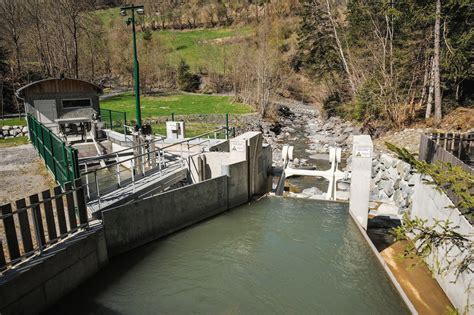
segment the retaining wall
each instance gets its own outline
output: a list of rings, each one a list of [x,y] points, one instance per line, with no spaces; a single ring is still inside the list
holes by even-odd
[[[108,263],[108,255],[102,226],[97,226],[90,230],[81,233],[45,251],[42,256],[38,256],[18,267],[7,271],[0,279],[0,314],[32,314],[37,313],[56,302],[62,297],[74,289],[82,282],[91,276]]]
[[[174,232],[178,230],[215,215],[228,209],[228,196],[227,192],[228,176],[222,176],[141,200],[102,212],[106,240],[110,258],[117,255]]]
[[[459,227],[456,231],[464,235],[470,235],[473,242],[474,240],[474,228],[459,211],[445,194],[435,189],[434,187],[423,182],[423,177],[419,175],[415,175],[415,190],[413,196],[413,202],[411,214],[412,218],[418,217],[427,220],[427,225],[433,225],[435,220],[442,221],[448,220]],[[440,268],[436,266],[439,263],[442,269],[447,264],[446,259],[446,254],[450,258],[456,258],[459,262],[467,253],[462,253],[455,247],[448,252],[446,245],[437,248],[434,253],[426,262],[435,270],[434,276],[452,303],[460,312],[460,314],[468,313],[473,311],[474,295],[474,274],[466,272],[461,273],[457,279],[456,278],[454,271],[441,273],[435,272]],[[471,308],[467,309],[470,302]]]

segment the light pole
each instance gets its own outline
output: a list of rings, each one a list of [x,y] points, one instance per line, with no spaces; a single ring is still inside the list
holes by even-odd
[[[133,40],[134,62],[134,86],[136,105],[136,109],[135,113],[136,117],[136,125],[138,129],[141,129],[142,125],[141,117],[140,98],[139,68],[139,64],[137,54],[136,38],[135,21],[135,11],[139,16],[144,14],[144,5],[131,5],[127,6],[121,7],[120,16],[126,16],[128,11],[131,11],[131,17],[126,20],[127,25],[132,24]]]

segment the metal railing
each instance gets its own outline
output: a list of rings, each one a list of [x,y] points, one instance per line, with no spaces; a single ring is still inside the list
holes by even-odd
[[[155,148],[155,146],[161,139],[120,150],[113,153],[104,155],[96,158],[105,159],[115,159],[115,162],[89,171],[87,164],[92,159],[88,159],[83,165],[85,170],[81,174],[84,184],[88,201],[97,200],[100,209],[101,197],[119,188],[130,185],[134,188],[137,181],[151,175],[156,175],[161,176],[165,170],[169,173],[174,170],[187,166],[189,169],[189,163],[188,159],[195,155],[200,154],[207,148],[209,148],[213,139],[218,139],[218,133],[227,131],[225,127],[191,138],[185,139],[165,145],[162,141],[161,147]],[[134,156],[125,157],[129,154]],[[210,138],[212,134],[215,138]]]
[[[77,179],[73,184],[69,182],[64,184],[64,188],[60,186],[55,187],[52,191],[48,189],[39,194],[30,195],[27,202],[25,198],[0,206],[0,271],[10,268],[34,256],[41,255],[45,249],[51,246],[83,229],[87,229],[89,225],[83,185],[81,180]]]
[[[58,137],[54,132],[49,129],[30,114],[28,114],[27,117],[30,140],[45,163],[50,172],[52,173],[56,181],[61,185],[79,178],[79,173],[78,154],[77,149],[69,146]]]
[[[126,112],[116,111],[115,110],[103,109],[101,107],[100,112],[100,116],[101,120],[104,124],[105,129],[109,129],[122,133],[127,134],[127,130],[125,127],[127,124],[127,117]]]

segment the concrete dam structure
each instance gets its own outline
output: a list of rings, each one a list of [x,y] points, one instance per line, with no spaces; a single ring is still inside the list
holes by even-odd
[[[256,201],[254,197],[264,195],[272,191],[272,147],[264,144],[260,132],[248,132],[232,139],[220,141],[215,151],[197,150],[185,152],[175,143],[169,149],[166,163],[172,166],[174,162],[185,170],[185,184],[170,185],[168,189],[140,188],[140,179],[119,188],[132,187],[127,196],[119,193],[114,202],[105,203],[109,195],[81,188],[82,197],[96,196],[103,202],[98,208],[92,197],[88,204],[90,220],[82,230],[4,273],[0,280],[0,314],[31,314],[43,311],[60,314],[69,313],[174,313],[259,312],[284,313],[296,311],[300,313],[314,312],[331,313],[343,312],[404,314],[414,311],[394,279],[381,264],[363,229],[367,224],[367,214],[362,204],[370,187],[365,187],[366,176],[357,176],[355,192],[359,196],[348,203],[269,197]],[[372,145],[370,139],[354,139],[356,152],[353,163],[360,163],[360,170],[370,171]],[[150,181],[161,169],[155,169],[142,178]],[[175,152],[181,150],[180,156],[177,160]]]

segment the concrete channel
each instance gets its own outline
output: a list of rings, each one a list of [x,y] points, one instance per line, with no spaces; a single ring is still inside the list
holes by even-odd
[[[286,233],[292,234],[299,227],[293,223],[303,224],[302,229],[315,229],[310,223],[330,234],[316,234],[302,243],[306,245],[299,249],[299,235],[292,235],[292,242],[286,243],[284,250],[277,250],[283,257],[292,255],[294,250],[303,250],[295,254],[297,259],[306,260],[301,255],[320,242],[325,245],[311,254],[322,261],[317,273],[324,271],[323,261],[328,265],[345,262],[343,275],[354,278],[349,283],[333,283],[337,287],[347,287],[333,292],[341,303],[345,294],[354,293],[349,302],[354,308],[366,313],[417,313],[414,308],[372,244],[365,231],[367,224],[368,194],[370,187],[370,167],[363,167],[370,164],[373,150],[370,138],[354,139],[354,164],[360,163],[360,170],[369,174],[359,174],[353,183],[358,186],[350,190],[356,192],[358,198],[352,198],[349,204],[315,201],[290,201],[286,198],[266,198],[246,206],[254,197],[268,193],[272,187],[272,154],[271,147],[262,143],[262,135],[257,132],[250,132],[229,140],[229,152],[206,152],[192,157],[194,167],[190,171],[196,180],[193,184],[136,200],[104,210],[101,216],[103,222],[95,221],[90,229],[52,247],[48,251],[0,277],[0,314],[32,314],[48,309],[48,313],[78,313],[73,304],[63,302],[55,306],[69,291],[80,300],[76,302],[101,309],[92,296],[82,298],[80,292],[88,291],[88,285],[97,286],[96,278],[101,281],[109,270],[130,270],[132,276],[134,266],[121,263],[152,248],[154,255],[160,256],[160,246],[183,236],[206,238],[206,233],[195,235],[193,231],[209,226],[216,227],[237,216],[237,224],[249,224],[244,215],[264,214],[253,231],[244,231],[244,227],[236,227],[243,231],[240,237],[232,225],[213,236],[217,240],[226,237],[226,233],[233,233],[237,239],[265,230],[271,222],[285,226]],[[260,242],[270,247],[261,249],[267,251],[280,241],[279,230],[271,229],[253,241],[252,246],[259,246]],[[283,266],[271,273],[272,257],[266,257],[254,262],[262,268],[262,274],[280,279]],[[277,298],[281,293],[273,293],[265,297],[267,304],[272,300],[281,307],[274,310],[277,314],[293,310],[290,301],[280,305]],[[244,304],[233,305],[222,304],[222,311],[238,312],[245,311]],[[233,243],[231,237],[228,242],[221,245],[251,253],[242,242]],[[247,256],[242,262],[223,259],[223,264],[229,263],[238,269],[253,257]],[[319,279],[320,283],[315,292],[324,293],[324,284],[332,278],[329,272],[327,280]],[[183,310],[210,313],[218,309],[191,309],[184,306]],[[229,279],[221,283],[223,291],[230,283],[238,282],[238,277]],[[363,254],[352,252],[344,256],[339,250],[353,251],[357,247]],[[350,305],[340,310],[335,302],[333,311],[350,310]],[[113,293],[93,289],[94,293],[107,295]],[[373,267],[375,278],[371,278],[371,270],[364,269],[368,265]],[[381,287],[373,292],[367,282]],[[144,308],[142,313],[154,313],[154,308]],[[325,256],[325,251],[334,251],[336,256]],[[269,283],[268,291],[276,290],[275,284]],[[331,219],[341,225],[336,228],[331,226]],[[126,308],[114,311],[130,313],[130,309]],[[358,285],[367,290],[356,293]],[[199,246],[213,246],[213,243],[200,243]],[[388,291],[387,296],[379,295],[384,289]],[[175,270],[181,279],[183,270]],[[86,313],[93,313],[95,309],[85,309]],[[313,300],[305,311],[311,311]],[[147,287],[152,292],[160,287]],[[333,238],[339,239],[331,248]],[[297,215],[302,215],[303,221],[298,221]],[[306,261],[304,266],[310,266],[312,261]],[[390,306],[384,309],[380,301]],[[262,290],[266,289],[259,284],[254,284]],[[282,222],[277,222],[278,218],[287,218]],[[189,268],[193,267],[193,261],[189,261]],[[357,256],[360,261],[350,261]],[[174,233],[192,226],[181,233]],[[376,300],[371,299],[370,295],[376,295]],[[299,268],[296,264],[287,268]],[[285,293],[283,281],[280,287]],[[312,299],[309,294],[305,303]],[[255,206],[260,212],[253,212]],[[332,310],[322,308],[322,312]],[[257,208],[267,204],[263,209]],[[195,282],[199,285],[206,282]],[[184,296],[176,295],[177,299]]]

